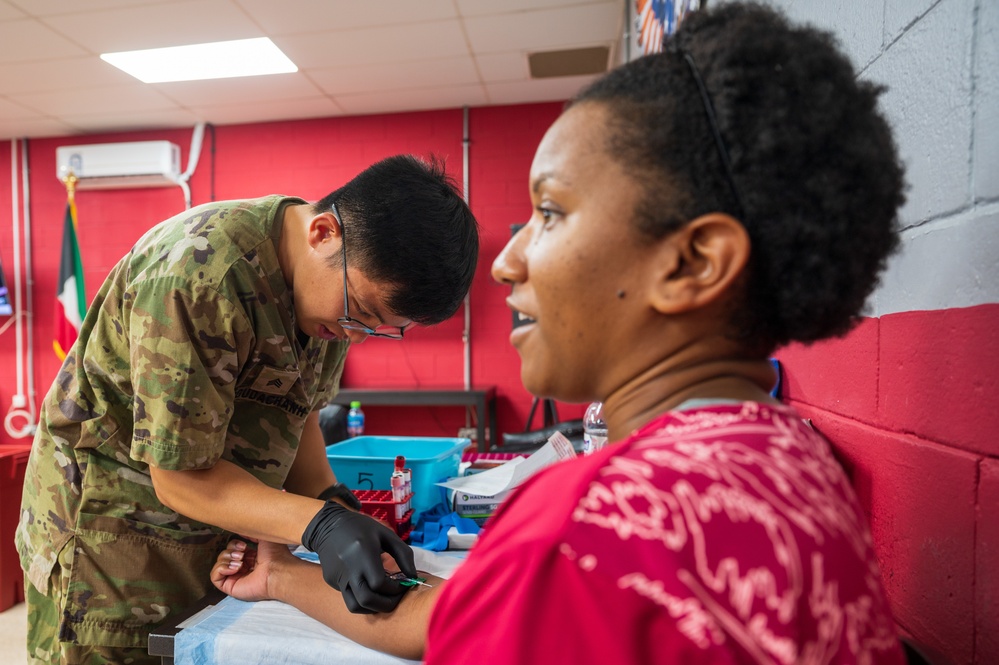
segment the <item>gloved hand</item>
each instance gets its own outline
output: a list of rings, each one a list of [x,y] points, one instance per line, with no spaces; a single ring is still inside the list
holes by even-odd
[[[337,482],[319,494],[317,498],[326,501],[337,498],[339,502],[359,513],[362,509],[362,503],[353,492],[342,483]]]
[[[325,582],[342,593],[349,612],[366,614],[392,611],[407,590],[400,582],[389,578],[384,569],[381,558],[382,551],[391,555],[407,577],[417,577],[413,551],[392,530],[368,516],[349,510],[337,502],[327,501],[323,508],[313,518],[302,535],[302,545],[319,555]]]

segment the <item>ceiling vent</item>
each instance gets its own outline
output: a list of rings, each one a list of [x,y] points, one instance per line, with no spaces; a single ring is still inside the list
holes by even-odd
[[[180,151],[178,146],[168,141],[141,141],[56,147],[57,178],[64,181],[71,173],[77,177],[77,189],[99,189],[174,186],[178,184],[180,177]]]
[[[532,53],[528,55],[529,68],[531,77],[536,79],[543,78],[575,76],[600,74],[606,72],[608,68],[610,49],[605,46]]]

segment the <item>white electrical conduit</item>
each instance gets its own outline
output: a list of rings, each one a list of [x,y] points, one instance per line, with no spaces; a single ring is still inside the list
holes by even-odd
[[[16,342],[16,394],[23,394],[23,375],[22,330],[20,322],[22,304],[21,289],[21,275],[20,260],[21,252],[20,229],[20,220],[17,159],[18,148],[16,139],[11,139],[11,193],[12,205],[14,264],[13,294],[14,304],[14,314],[13,319],[18,322],[15,332]]]
[[[22,303],[21,268],[21,252],[25,252],[25,262],[29,290],[31,286],[30,271],[30,218],[27,211],[27,199],[29,188],[27,180],[27,140],[22,141],[22,186],[24,194],[25,226],[25,246],[22,248],[18,190],[17,163],[18,144],[16,139],[11,139],[11,175],[12,217],[14,248],[14,290],[15,310],[14,315],[16,339],[16,393],[4,420],[5,431],[13,438],[23,438],[33,435],[35,428],[34,381],[33,376],[33,353],[30,304],[29,297],[28,314],[24,314]],[[25,394],[24,344],[22,327],[25,323],[24,318],[28,318],[28,395]],[[15,418],[23,418],[27,421],[19,430],[14,427]]]
[[[470,307],[470,290],[465,296],[463,308],[464,314],[464,328],[462,337],[464,346],[464,386],[466,390],[471,390],[471,350],[470,327],[471,322]],[[469,107],[465,106],[463,110],[463,194],[466,205],[469,201]],[[470,426],[468,419],[466,409],[466,426]],[[480,419],[484,414],[476,414]],[[478,445],[482,446],[484,442],[478,442]]]
[[[22,203],[23,209],[26,287],[25,291],[27,339],[27,357],[28,361],[26,370],[28,405],[31,416],[30,423],[32,435],[37,421],[36,404],[36,394],[34,368],[33,335],[34,322],[33,297],[34,286],[32,260],[32,225],[30,201],[29,164],[28,139],[24,138],[22,142]]]
[[[196,125],[193,131],[189,155],[188,166],[185,172],[178,177],[177,183],[181,188],[184,193],[186,209],[189,209],[192,204],[190,188],[188,182],[197,167],[202,147],[205,128],[205,123],[201,122]]]

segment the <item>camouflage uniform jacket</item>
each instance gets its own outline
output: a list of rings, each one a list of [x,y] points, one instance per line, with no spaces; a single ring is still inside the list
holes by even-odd
[[[157,501],[147,466],[171,470],[205,469],[224,459],[238,465],[272,488],[281,488],[293,461],[307,414],[327,403],[337,389],[348,344],[311,338],[303,349],[298,339],[292,297],[279,266],[277,251],[285,207],[304,200],[272,196],[254,200],[210,203],[184,212],[150,229],[112,270],[88,311],[79,336],[46,397],[29,462],[16,543],[27,578],[45,595],[58,558],[65,592],[60,639],[85,644],[142,646],[151,627],[194,601],[209,588],[209,572],[217,551],[228,535],[216,527],[186,518]]]

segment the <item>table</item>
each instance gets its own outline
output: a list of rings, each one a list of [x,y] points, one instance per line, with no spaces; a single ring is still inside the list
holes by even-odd
[[[390,388],[356,389],[343,388],[331,402],[349,406],[351,401],[359,401],[365,406],[403,405],[408,406],[457,406],[474,407],[476,411],[477,433],[477,447],[480,452],[486,452],[489,446],[486,434],[487,418],[490,441],[496,442],[497,437],[496,433],[495,386],[487,386],[477,389],[446,389],[436,388],[414,389]],[[487,417],[482,417],[485,412]]]
[[[164,625],[155,629],[150,633],[147,650],[150,655],[160,657],[162,665],[172,665],[174,661],[174,640],[187,621],[203,611],[209,611],[229,596],[213,587],[210,591],[191,607]]]
[[[152,630],[149,637],[148,654],[159,657],[162,665],[173,665],[176,659],[213,665],[262,665],[277,662],[294,662],[303,665],[355,665],[359,663],[374,665],[418,665],[417,661],[411,661],[375,652],[352,641],[292,607],[276,601],[245,603],[228,597],[213,587],[210,592],[185,612]],[[464,551],[435,552],[415,547],[414,552],[417,569],[445,578],[450,577],[467,555]],[[318,564],[318,557],[300,547],[296,551],[297,555]]]
[[[24,600],[24,576],[20,566],[20,559],[14,545],[14,536],[20,517],[20,502],[31,446],[31,442],[24,444],[16,444],[0,445],[0,613]]]

